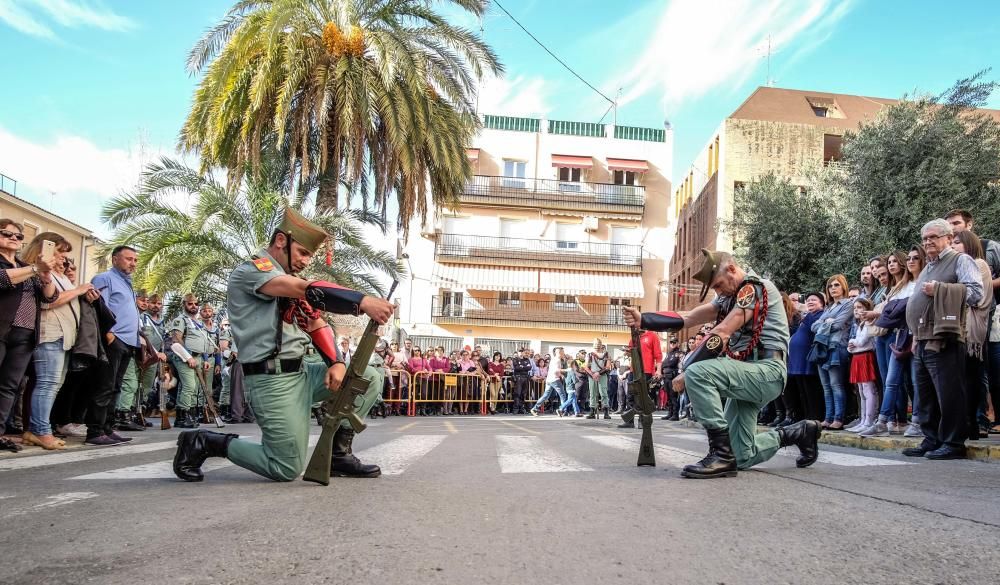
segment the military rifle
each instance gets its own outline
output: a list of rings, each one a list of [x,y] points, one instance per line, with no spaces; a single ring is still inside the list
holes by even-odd
[[[637,466],[655,466],[655,454],[652,436],[653,410],[653,405],[644,371],[643,361],[641,351],[639,329],[633,329],[631,335],[631,345],[630,352],[633,381],[629,384],[629,393],[633,398],[635,412],[642,426],[642,435],[638,457]]]
[[[379,325],[375,320],[370,320],[353,355],[340,388],[321,404],[319,408],[323,417],[321,434],[304,473],[303,480],[329,486],[332,459],[334,435],[345,418],[356,433],[362,432],[367,426],[355,411],[355,400],[367,392],[370,380],[363,376],[379,339],[378,332]],[[385,298],[390,298],[398,283],[394,280]]]
[[[171,426],[166,408],[168,391],[163,385],[162,380],[161,379],[158,391],[159,397],[159,408],[161,420],[161,430],[170,430]],[[156,376],[159,381],[161,374],[162,365],[158,364]]]
[[[203,368],[203,364],[196,368],[196,373],[200,381],[203,393],[205,399],[204,410],[206,418],[211,418],[218,428],[224,428],[226,425],[219,415],[212,394],[212,387],[207,381],[206,371]]]

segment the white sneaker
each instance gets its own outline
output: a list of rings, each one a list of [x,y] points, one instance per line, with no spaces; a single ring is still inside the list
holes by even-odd
[[[866,437],[874,437],[889,436],[890,433],[886,424],[886,423],[880,421],[872,425],[860,433],[859,436]]]
[[[863,418],[859,417],[860,418],[855,419],[852,423],[844,428],[843,430],[856,431],[866,426]]]
[[[921,429],[919,424],[915,423],[911,423],[907,428],[903,434],[904,437],[923,437],[924,435]]]
[[[850,432],[858,434],[866,430],[871,427],[874,423],[867,422],[863,422],[863,423],[857,426],[850,429]]]
[[[71,424],[58,426],[56,430],[60,433],[67,436],[80,437],[87,437],[87,430],[85,425],[71,423]]]
[[[890,434],[902,434],[904,430],[903,425],[895,422],[888,422],[886,426]]]

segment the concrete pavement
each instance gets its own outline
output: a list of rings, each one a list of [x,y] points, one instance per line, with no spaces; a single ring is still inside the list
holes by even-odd
[[[177,431],[146,431],[126,446],[0,457],[0,507],[6,583],[134,583],[150,579],[172,583],[575,583],[661,582],[668,583],[811,583],[861,580],[865,583],[993,583],[1000,572],[999,464],[986,462],[913,460],[891,453],[822,445],[822,459],[810,469],[795,469],[793,452],[781,454],[759,468],[733,479],[702,481],[679,478],[679,467],[703,456],[706,442],[699,431],[658,420],[654,429],[658,468],[635,468],[639,431],[614,429],[615,421],[498,416],[377,420],[354,443],[360,457],[383,465],[384,477],[372,480],[335,480],[326,488],[305,482],[272,483],[219,459],[208,460],[205,483],[188,485],[173,478],[169,464]],[[257,427],[238,424],[225,429],[252,436]]]

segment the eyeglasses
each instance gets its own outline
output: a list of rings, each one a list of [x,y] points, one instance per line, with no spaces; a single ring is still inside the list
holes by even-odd
[[[935,235],[931,236],[922,236],[921,241],[926,243],[934,241],[949,236],[943,235]]]
[[[25,237],[23,233],[14,232],[7,230],[0,230],[0,236],[17,240],[18,241],[23,241]]]

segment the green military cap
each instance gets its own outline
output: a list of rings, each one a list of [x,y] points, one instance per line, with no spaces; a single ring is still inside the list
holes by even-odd
[[[705,257],[704,262],[701,268],[697,273],[693,275],[694,279],[702,283],[703,285],[700,295],[700,301],[704,301],[712,282],[717,274],[720,263],[716,253],[707,249],[702,249],[701,252]]]
[[[319,226],[310,221],[292,208],[286,207],[282,221],[278,229],[287,235],[294,241],[300,244],[312,253],[315,253],[326,240],[329,235]]]

